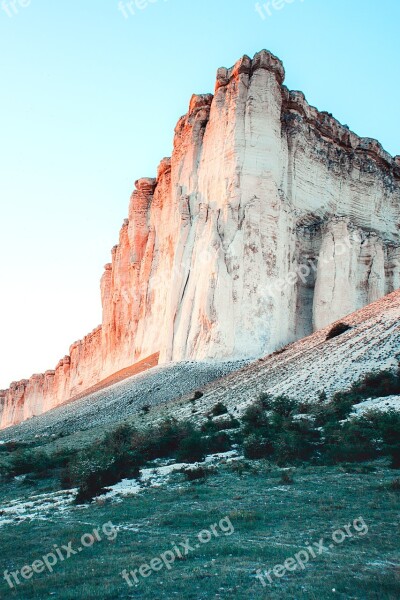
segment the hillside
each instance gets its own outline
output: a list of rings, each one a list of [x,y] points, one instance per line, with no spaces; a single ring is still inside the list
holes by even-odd
[[[261,392],[269,392],[273,395],[285,394],[298,400],[316,402],[323,390],[329,399],[335,391],[344,389],[370,371],[387,369],[396,370],[400,359],[400,290],[340,320],[350,327],[348,331],[330,340],[325,340],[333,325],[328,327],[273,354],[243,367],[243,363],[225,362],[204,363],[200,362],[187,362],[155,367],[53,410],[45,414],[0,432],[0,440],[25,439],[37,436],[64,435],[105,428],[127,419],[138,425],[168,416],[201,420],[217,402],[221,401],[235,414],[240,414],[249,402],[255,401]],[[200,391],[204,395],[197,401],[195,410],[191,401],[194,391]],[[143,413],[143,407],[149,407],[149,413]]]
[[[332,339],[332,326],[253,363],[179,363],[165,367],[157,366],[118,382],[108,381],[103,388],[31,420],[2,431],[0,449],[0,483],[3,501],[0,511],[0,543],[2,547],[0,597],[41,600],[49,595],[64,600],[170,599],[179,596],[191,599],[299,598],[307,600],[336,597],[342,600],[397,600],[400,592],[400,566],[398,558],[399,416],[389,408],[399,408],[400,290],[341,320],[349,328]],[[378,406],[389,414],[386,426],[381,412],[373,416],[368,427],[332,416],[328,403],[333,394],[348,388],[371,370],[392,372],[392,391],[379,400],[376,390],[353,407],[357,413]],[[310,402],[317,412],[290,416],[282,421],[282,413],[272,412],[278,426],[272,452],[257,425],[245,433],[254,413],[245,409],[267,391],[274,396],[286,393],[284,411],[293,398],[299,407]],[[188,429],[185,461],[165,444],[165,431],[185,431],[187,418],[201,427],[202,437]],[[79,494],[94,472],[106,474],[112,453],[122,470],[105,489],[102,484],[84,498]],[[29,580],[22,577],[23,567],[42,557],[51,566]],[[204,443],[226,442],[229,427],[230,448],[206,454]],[[56,549],[72,548],[70,555],[58,561]],[[142,464],[138,470],[130,466],[129,457],[138,455]],[[322,415],[322,427],[306,425]],[[133,454],[123,454],[126,440],[132,445]],[[179,555],[170,551],[176,547],[190,549]],[[165,417],[177,417],[181,422],[166,421]],[[263,446],[263,457],[253,455]],[[76,471],[78,480],[67,479]]]

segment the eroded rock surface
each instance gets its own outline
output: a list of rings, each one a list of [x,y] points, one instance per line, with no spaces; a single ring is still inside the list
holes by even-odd
[[[285,88],[283,63],[264,50],[251,59],[245,55],[230,69],[218,69],[215,95],[193,95],[188,112],[176,125],[172,158],[162,159],[156,177],[137,180],[130,202],[128,218],[122,226],[118,245],[112,250],[112,262],[106,266],[101,283],[103,325],[71,347],[69,355],[54,370],[11,385],[10,389],[0,393],[1,428],[49,410],[138,360],[160,351],[160,362],[185,360],[240,359],[264,355],[376,300],[400,287],[400,157],[392,158],[377,141],[359,137],[328,114],[308,105],[303,94]]]

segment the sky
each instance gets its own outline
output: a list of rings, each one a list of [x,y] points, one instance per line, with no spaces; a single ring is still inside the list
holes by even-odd
[[[399,0],[262,0],[256,9],[256,0],[122,0],[0,0],[0,265],[0,388],[7,388],[10,382],[53,368],[73,343],[101,323],[99,281],[128,209],[129,198],[137,178],[154,176],[160,159],[171,154],[174,127],[179,117],[186,112],[191,94],[213,92],[217,67],[233,65],[244,53],[250,56],[266,47],[284,61],[287,87],[302,90],[311,104],[329,112],[359,135],[378,139],[391,155],[400,154],[400,125],[399,112],[400,4]]]

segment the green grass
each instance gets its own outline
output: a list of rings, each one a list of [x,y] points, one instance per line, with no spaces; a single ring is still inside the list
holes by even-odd
[[[0,528],[0,572],[19,570],[64,544],[78,548],[81,536],[110,521],[120,530],[116,539],[99,542],[55,566],[53,573],[36,574],[12,591],[0,577],[0,598],[44,599],[120,599],[222,598],[323,599],[327,598],[392,600],[400,597],[400,562],[398,556],[398,514],[400,487],[398,469],[389,469],[388,456],[398,468],[400,422],[397,414],[371,414],[339,424],[349,414],[354,403],[367,396],[391,394],[400,384],[400,374],[370,374],[347,391],[336,395],[332,401],[299,408],[286,398],[274,398],[264,395],[243,415],[241,424],[234,419],[207,419],[200,429],[186,423],[164,422],[134,431],[126,425],[111,431],[99,429],[2,448],[0,454],[0,481],[3,503],[60,489],[60,480],[82,488],[89,475],[99,472],[107,485],[137,472],[137,467],[162,456],[187,461],[199,460],[205,453],[226,450],[233,441],[240,444],[249,458],[268,457],[274,464],[264,459],[220,464],[192,483],[187,473],[175,473],[167,487],[144,489],[141,494],[115,503],[100,499],[84,506],[73,506],[64,512],[49,510],[46,520],[20,521]],[[230,536],[220,535],[174,563],[173,568],[155,572],[132,588],[128,587],[119,573],[136,569],[188,538],[196,544],[196,534],[228,516],[236,532]],[[331,533],[362,517],[370,529],[367,536],[356,535],[310,561],[306,568],[272,580],[264,589],[255,576],[258,569],[269,571],[322,537],[329,544]],[[308,418],[298,421],[294,416],[297,411],[308,412]],[[225,407],[216,405],[217,416],[225,414]],[[28,473],[24,480],[13,476]]]
[[[54,574],[42,573],[11,591],[4,580],[0,579],[0,598],[76,600],[163,599],[183,598],[188,599],[323,599],[327,598],[393,600],[400,597],[399,524],[399,491],[389,485],[399,472],[388,468],[384,461],[360,465],[323,467],[307,466],[292,469],[294,483],[286,486],[281,483],[282,470],[263,460],[237,466],[222,464],[214,475],[201,482],[187,483],[183,474],[175,474],[169,487],[149,489],[120,503],[96,502],[84,507],[73,507],[65,513],[50,512],[47,521],[24,522],[0,528],[0,571],[20,569],[52,550],[54,544],[62,545],[72,541],[77,548],[81,536],[109,521],[120,528],[115,541],[101,541],[55,566]],[[370,529],[366,536],[351,538],[310,562],[304,571],[290,573],[263,588],[255,578],[256,569],[270,569],[290,557],[310,543],[329,538],[332,531],[345,525],[361,515]],[[171,548],[171,542],[183,542],[188,536],[193,542],[198,532],[228,516],[235,530],[232,536],[220,536],[190,553],[185,560],[177,560],[170,571],[154,572],[136,587],[129,588],[118,574],[124,569],[135,569]],[[24,496],[57,487],[55,480],[40,480],[34,487],[10,482],[3,486],[4,498]]]

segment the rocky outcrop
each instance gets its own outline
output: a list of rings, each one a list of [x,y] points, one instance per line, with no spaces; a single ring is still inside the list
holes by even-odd
[[[215,95],[193,95],[187,114],[177,122],[172,157],[161,160],[156,179],[138,179],[117,246],[112,251],[112,262],[107,265],[101,282],[103,325],[70,349],[70,354],[51,372],[12,385],[6,392],[0,392],[1,424],[2,428],[52,408],[138,360],[160,351],[160,361],[257,357],[308,334],[400,287],[400,157],[391,158],[376,140],[360,138],[328,114],[308,105],[302,93],[289,91],[283,84],[284,70],[281,61],[264,50],[251,59],[245,55],[232,69],[218,69]]]
[[[400,291],[398,290],[359,310],[345,317],[344,321],[350,327],[346,332],[331,339],[327,340],[333,324],[307,337],[293,343],[277,352],[262,358],[202,388],[201,407],[197,407],[204,417],[210,413],[218,401],[224,404],[232,414],[239,415],[264,392],[274,397],[285,395],[301,403],[310,403],[321,402],[322,393],[329,401],[335,393],[348,389],[356,382],[370,372],[379,372],[387,370],[397,373],[400,362]],[[167,418],[175,415],[182,419],[192,419],[192,405],[189,395],[181,399],[179,408],[174,404],[168,405],[156,416]],[[382,403],[386,403],[400,411],[400,396],[384,399]],[[364,405],[374,409],[375,400]]]
[[[126,419],[137,418],[144,425],[171,418],[195,421],[199,425],[207,421],[218,401],[227,406],[230,414],[238,416],[264,392],[276,397],[283,394],[301,403],[321,402],[321,394],[330,400],[335,393],[348,389],[367,373],[387,370],[397,372],[400,359],[400,289],[344,318],[348,329],[343,333],[327,340],[334,325],[330,325],[265,357],[252,361],[235,362],[225,361],[204,362],[196,361],[164,364],[150,370],[143,370],[132,379],[132,372],[124,379],[113,376],[106,389],[96,387],[80,398],[76,398],[37,418],[0,432],[0,444],[11,440],[26,441],[38,438],[47,439],[69,436],[67,440],[68,448],[81,443],[83,438],[75,433],[97,428],[113,428]],[[366,408],[384,410],[391,406],[400,412],[400,395],[386,398],[369,400],[355,407],[355,411]],[[194,392],[201,390],[202,396],[194,403]],[[144,418],[144,405],[152,408]]]

